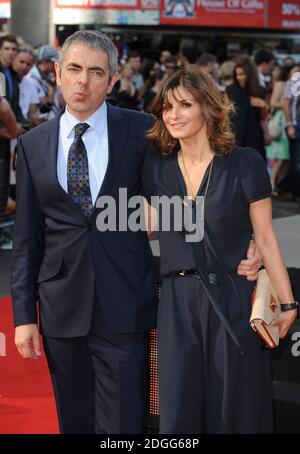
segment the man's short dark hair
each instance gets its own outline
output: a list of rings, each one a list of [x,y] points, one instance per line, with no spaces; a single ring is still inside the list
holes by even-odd
[[[131,58],[141,58],[141,56],[139,52],[135,50],[134,51],[130,51],[128,55],[128,61]]]
[[[208,65],[209,64],[215,64],[217,61],[216,57],[214,55],[207,52],[206,52],[202,54],[198,60],[198,62],[197,62],[199,66],[204,67]]]
[[[197,58],[197,54],[196,50],[192,47],[190,46],[186,46],[181,49],[181,53],[186,59],[190,64],[194,64],[196,62]]]
[[[34,61],[35,59],[35,55],[32,49],[28,47],[19,47],[17,51],[17,55],[19,55],[21,53],[26,53],[32,57]]]
[[[9,35],[5,35],[0,38],[0,47],[1,49],[4,43],[5,42],[9,42],[17,45],[18,47],[18,42],[16,36],[11,34],[7,34]]]
[[[275,60],[275,58],[274,54],[266,49],[259,49],[255,54],[254,59],[257,66],[258,66],[263,63],[268,63],[273,60]]]

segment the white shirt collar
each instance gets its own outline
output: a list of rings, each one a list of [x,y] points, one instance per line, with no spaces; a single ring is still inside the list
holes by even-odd
[[[34,78],[38,79],[42,79],[41,73],[40,72],[37,66],[38,65],[34,65],[30,70],[28,74],[28,75],[33,77]]]
[[[101,137],[104,132],[106,128],[107,124],[107,107],[106,102],[102,102],[104,103],[89,117],[84,121],[79,120],[70,113],[66,106],[63,116],[65,128],[68,138],[71,133],[74,133],[74,126],[79,123],[88,123],[91,129],[94,129]]]
[[[259,73],[259,82],[262,87],[266,87],[266,78],[260,71]]]

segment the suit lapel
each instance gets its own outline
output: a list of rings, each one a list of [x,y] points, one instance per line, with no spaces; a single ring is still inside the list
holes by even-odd
[[[108,137],[108,164],[104,179],[98,194],[97,198],[103,195],[108,195],[110,188],[114,181],[119,168],[125,154],[125,143],[128,129],[126,123],[124,125],[125,117],[121,110],[112,106],[108,105],[107,117]]]
[[[59,115],[52,120],[47,123],[48,128],[43,130],[41,133],[43,135],[43,139],[41,143],[45,143],[45,150],[43,154],[44,160],[44,165],[46,166],[49,177],[53,183],[54,187],[56,187],[60,194],[70,206],[74,209],[85,219],[87,219],[82,210],[75,203],[69,195],[61,186],[58,180],[57,171],[57,157],[58,153],[59,133],[59,125],[61,116],[65,110],[62,110]]]
[[[41,133],[43,137],[43,141],[40,142],[45,144],[45,152],[43,152],[44,162],[45,160],[45,165],[48,170],[48,174],[52,181],[56,183],[60,186],[58,182],[57,173],[57,158],[58,148],[59,130],[59,126],[60,116],[57,116],[51,121],[47,123],[48,128],[43,130]]]

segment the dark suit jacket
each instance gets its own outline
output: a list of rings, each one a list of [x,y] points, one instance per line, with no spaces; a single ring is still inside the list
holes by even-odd
[[[12,269],[12,289],[15,325],[37,323],[37,292],[42,334],[55,337],[73,337],[87,335],[91,322],[95,288],[106,323],[117,332],[137,332],[147,330],[155,326],[156,312],[155,272],[151,249],[145,232],[117,231],[98,232],[95,219],[101,210],[95,207],[90,217],[86,217],[59,184],[57,176],[57,154],[60,116],[32,130],[19,139],[17,173],[17,211],[15,223]],[[145,139],[145,133],[151,123],[151,117],[144,114],[108,106],[108,124],[109,158],[108,168],[99,195],[109,195],[117,198],[119,188],[127,188],[128,197],[139,194],[141,168],[149,145]]]

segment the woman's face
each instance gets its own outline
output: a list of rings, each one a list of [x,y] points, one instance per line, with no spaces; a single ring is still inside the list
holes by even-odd
[[[200,106],[192,94],[186,89],[180,86],[166,93],[166,101],[163,110],[162,118],[168,131],[173,138],[181,140],[192,138],[202,131],[204,125],[204,121]]]
[[[177,68],[175,62],[174,63],[170,61],[168,62],[166,62],[164,66],[165,66],[165,73],[167,76],[168,77],[172,75],[176,70]]]
[[[130,78],[133,76],[133,69],[131,65],[127,64],[125,64],[122,69],[122,74],[124,77],[129,79]]]
[[[236,78],[240,85],[244,88],[246,85],[247,80],[247,76],[245,72],[242,68],[238,67],[235,69],[236,77]]]
[[[153,67],[152,69],[153,73],[158,74],[160,73],[160,67],[159,63],[155,62]]]
[[[277,65],[273,67],[272,72],[272,77],[274,81],[278,81],[280,78],[281,72],[281,68]]]

